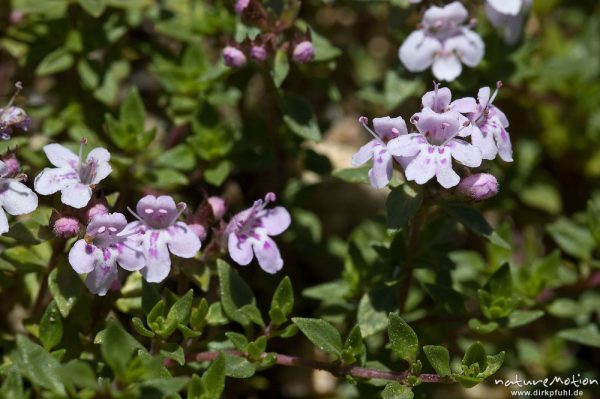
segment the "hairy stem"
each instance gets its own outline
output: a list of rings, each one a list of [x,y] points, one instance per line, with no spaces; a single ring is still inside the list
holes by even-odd
[[[408,371],[399,372],[393,371],[386,371],[350,365],[343,365],[281,354],[276,354],[276,364],[284,366],[288,366],[322,370],[327,371],[334,375],[339,377],[346,376],[351,376],[356,378],[389,380],[404,383],[408,381],[409,375]],[[421,374],[419,377],[422,382],[431,383],[439,383],[450,384],[456,381],[450,377],[442,377],[435,374]],[[221,352],[215,351],[197,353],[190,355],[188,359],[194,361],[211,361],[217,358]],[[246,357],[245,353],[235,350],[227,350],[222,353],[234,356],[242,357]],[[263,357],[269,355],[264,352]]]

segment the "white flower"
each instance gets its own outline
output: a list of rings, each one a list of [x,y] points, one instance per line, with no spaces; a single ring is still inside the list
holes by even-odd
[[[110,154],[105,148],[96,148],[90,151],[84,163],[82,156],[84,142],[82,140],[79,155],[75,155],[72,151],[59,144],[51,144],[44,146],[44,150],[49,160],[56,168],[46,168],[35,178],[34,187],[39,194],[49,195],[61,190],[61,201],[65,204],[75,208],[82,208],[87,205],[92,195],[93,186],[99,183],[111,173],[112,169],[109,163]]]
[[[9,228],[8,222],[4,210],[12,215],[20,215],[29,213],[35,210],[38,205],[38,199],[35,193],[25,185],[21,183],[19,179],[8,177],[10,172],[6,164],[0,160],[0,234],[8,232]]]

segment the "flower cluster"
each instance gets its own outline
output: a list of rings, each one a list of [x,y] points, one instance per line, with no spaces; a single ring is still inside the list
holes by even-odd
[[[402,44],[399,50],[399,57],[404,66],[411,72],[418,72],[423,71],[431,67],[434,75],[438,80],[453,81],[462,73],[462,63],[473,68],[479,64],[484,54],[484,44],[480,36],[472,30],[467,22],[468,12],[462,4],[456,1],[443,7],[433,6],[426,11],[422,19],[421,28],[411,33]]]
[[[381,188],[389,184],[395,162],[403,168],[407,180],[414,181],[418,184],[424,184],[435,176],[439,184],[447,189],[458,185],[461,179],[453,167],[454,162],[467,168],[475,168],[480,166],[483,160],[493,160],[498,154],[503,161],[512,162],[512,148],[510,138],[507,131],[508,121],[505,114],[492,104],[501,85],[499,81],[496,90],[490,97],[490,89],[486,87],[479,90],[478,99],[469,97],[451,101],[451,91],[436,84],[434,90],[425,94],[422,99],[423,109],[409,119],[417,130],[409,133],[405,121],[400,117],[374,118],[373,123],[374,131],[367,126],[367,118],[362,117],[358,120],[372,134],[373,139],[359,149],[352,159],[353,166],[361,166],[373,157],[373,165],[369,172],[370,183],[377,188]],[[481,199],[489,197],[489,193],[481,194],[481,190],[472,198]],[[497,183],[484,184],[491,192]]]

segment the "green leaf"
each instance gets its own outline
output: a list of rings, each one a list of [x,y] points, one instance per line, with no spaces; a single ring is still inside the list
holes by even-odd
[[[493,244],[506,249],[511,249],[509,244],[497,234],[477,209],[468,204],[448,202],[443,204],[445,211],[456,220],[475,233],[484,237]]]
[[[176,324],[174,325],[183,324],[187,324],[191,312],[191,308],[193,299],[193,291],[191,288],[187,293],[176,301],[170,309],[167,315],[166,322],[167,325]]]
[[[138,349],[143,349],[142,345],[138,342],[130,335],[114,320],[110,320],[106,329],[103,331],[101,345],[101,352],[104,359],[117,376],[121,376],[125,375],[127,371],[127,365],[134,352]]]
[[[231,172],[233,166],[231,162],[227,160],[224,160],[219,162],[216,166],[204,170],[204,177],[209,184],[216,186],[221,186],[227,178]]]
[[[363,295],[359,302],[357,313],[357,320],[360,327],[362,336],[366,338],[377,333],[385,330],[388,326],[388,314],[395,309],[395,295],[392,289],[375,289]]]
[[[396,355],[412,364],[416,359],[418,347],[418,339],[416,334],[412,328],[399,316],[390,312],[389,317],[388,332],[391,348]]]
[[[35,72],[38,76],[42,76],[49,75],[64,71],[68,69],[73,65],[74,61],[73,55],[69,53],[66,49],[61,47],[51,52],[45,56],[37,67]]]
[[[364,351],[363,338],[361,334],[360,326],[355,325],[350,332],[345,340],[343,350],[355,356],[360,356]]]
[[[479,377],[466,376],[466,375],[453,374],[453,376],[457,382],[459,382],[463,387],[467,388],[471,388],[483,381],[483,378]]]
[[[393,189],[392,190],[386,199],[387,219],[388,228],[393,229],[399,229],[405,226],[417,213],[421,206],[423,198],[422,191],[419,187],[414,187],[408,184],[403,184]]]
[[[256,370],[256,367],[246,359],[238,356],[224,354],[225,362],[225,374],[230,377],[237,378],[248,378],[253,376]]]
[[[600,349],[600,333],[596,324],[588,324],[588,325],[581,327],[572,328],[559,331],[558,336],[566,340],[578,343],[583,345],[595,347]]]
[[[106,7],[106,0],[78,0],[81,6],[87,13],[91,15],[95,18],[99,17],[104,11]]]
[[[282,50],[277,50],[274,60],[273,69],[271,73],[272,75],[273,81],[276,87],[280,87],[283,82],[287,76],[289,71],[289,63],[288,58],[286,52]]]
[[[547,231],[561,249],[570,255],[580,259],[590,259],[592,252],[596,246],[593,236],[587,228],[565,218],[561,218],[546,227]]]
[[[478,365],[480,371],[486,370],[487,364],[487,359],[484,347],[480,342],[475,342],[470,345],[465,354],[462,360],[463,366],[470,366],[474,364]]]
[[[60,262],[56,269],[51,271],[48,277],[48,282],[49,290],[63,318],[67,318],[71,310],[75,304],[81,291],[82,285],[80,278],[66,262]]]
[[[190,325],[194,330],[199,331],[203,330],[207,322],[207,318],[209,307],[207,300],[203,297],[197,307],[192,310],[190,318]]]
[[[23,399],[27,398],[25,397],[24,387],[22,378],[16,367],[12,366],[5,375],[4,380],[0,389],[0,397],[6,398]]]
[[[504,361],[505,356],[505,352],[503,351],[495,355],[489,355],[486,357],[487,361],[487,368],[483,371],[482,376],[486,378],[494,374],[498,370],[499,370],[502,365]]]
[[[414,395],[411,388],[398,382],[389,382],[385,387],[381,394],[382,399],[413,399]]]
[[[587,213],[587,224],[591,234],[594,238],[597,244],[600,244],[600,196],[588,202]]]
[[[292,319],[293,323],[298,326],[301,332],[315,345],[323,351],[336,355],[338,358],[341,357],[342,347],[342,340],[340,334],[336,328],[325,320],[320,319],[302,318],[297,317]]]
[[[203,399],[202,396],[203,390],[204,390],[201,379],[197,374],[193,374],[188,385],[186,398],[191,399]]]
[[[39,336],[43,346],[46,350],[50,350],[61,342],[63,331],[62,319],[55,301],[51,301],[46,309],[40,321],[39,328]]]
[[[292,311],[294,303],[294,297],[292,285],[290,280],[288,276],[285,276],[276,289],[273,296],[271,304],[271,310],[272,310],[277,309],[281,314],[284,318],[278,317],[278,320],[273,320],[276,326],[283,324],[287,319],[287,317]],[[272,315],[270,319],[274,319]],[[271,316],[271,311],[269,313]]]
[[[468,321],[469,328],[475,332],[479,334],[488,334],[496,330],[499,326],[498,322],[491,321],[486,323],[479,320],[475,318],[473,318]]]
[[[154,332],[146,328],[146,327],[141,319],[135,316],[132,320],[132,324],[137,333],[143,336],[151,338],[155,336]]]
[[[436,372],[439,375],[443,377],[451,375],[450,362],[450,355],[448,351],[445,347],[441,346],[429,345],[431,346],[424,346],[423,350],[429,362]]]
[[[516,310],[510,314],[509,318],[508,327],[513,328],[519,327],[530,323],[544,316],[544,311],[540,310]]]
[[[237,349],[243,352],[246,352],[246,348],[248,344],[249,343],[247,337],[242,334],[234,332],[228,331],[230,332],[225,332],[225,336],[229,339],[236,349]]]
[[[160,350],[160,354],[168,358],[175,360],[178,364],[183,365],[185,364],[185,355],[182,347],[176,343],[167,342],[162,344]]]
[[[172,148],[163,152],[157,157],[155,162],[156,166],[174,168],[183,171],[189,171],[193,169],[195,165],[195,155],[189,145],[185,144],[180,144]]]
[[[42,387],[51,391],[60,397],[66,397],[65,389],[60,377],[60,372],[61,366],[58,360],[40,346],[32,342],[22,335],[17,335],[16,339],[17,345],[16,349],[12,357],[13,362],[18,369],[21,375],[28,379],[32,384]]]
[[[131,131],[139,132],[144,130],[144,126],[146,115],[146,113],[144,105],[140,95],[137,89],[134,88],[129,91],[120,108],[120,120],[126,130]]]
[[[90,365],[83,361],[78,359],[73,359],[61,367],[60,373],[61,379],[67,387],[71,387],[75,386],[83,388],[87,388],[95,391],[97,388],[97,379]]]
[[[290,129],[293,132],[304,139],[315,141],[319,141],[321,138],[321,134],[314,112],[310,103],[304,97],[289,93],[285,93],[280,97],[279,106],[283,114],[283,118],[285,123]]]
[[[365,184],[369,183],[368,171],[372,168],[369,164],[361,167],[351,168],[337,169],[332,172],[332,176],[349,183],[359,184]]]
[[[251,320],[247,314],[240,310],[246,305],[255,305],[255,299],[251,289],[239,275],[236,270],[232,269],[229,264],[222,260],[217,260],[217,264],[220,286],[220,293],[222,308],[228,318],[239,323],[244,326],[250,326]]]
[[[201,382],[203,389],[203,399],[219,399],[225,387],[226,360],[222,352],[211,364],[201,377]]]

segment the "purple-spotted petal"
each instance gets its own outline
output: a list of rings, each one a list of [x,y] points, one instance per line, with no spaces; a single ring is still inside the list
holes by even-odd
[[[390,141],[387,146],[389,151],[392,155],[397,156],[409,157],[418,154],[425,141],[422,135],[417,133],[410,134],[404,135]]]
[[[471,140],[473,145],[480,149],[482,155],[482,159],[491,160],[495,158],[497,154],[497,147],[494,141],[494,138],[492,133],[486,131],[485,133],[477,126],[473,125],[471,128]]]
[[[171,196],[162,196],[156,197],[151,195],[147,195],[139,200],[136,209],[139,216],[150,225],[153,227],[163,228],[169,226],[177,214],[177,210],[175,202]]]
[[[94,270],[87,275],[85,283],[89,290],[93,293],[100,296],[104,296],[108,291],[118,277],[118,272],[114,261],[111,263],[106,263],[98,264],[94,269]]]
[[[259,264],[262,269],[267,272],[273,274],[281,270],[283,263],[279,250],[275,242],[269,236],[265,236],[253,241],[252,245]]]
[[[424,149],[406,168],[405,173],[407,180],[412,180],[419,184],[423,184],[430,180],[436,174],[435,155],[427,150],[429,149]]]
[[[157,283],[162,281],[169,275],[171,263],[169,251],[167,245],[168,234],[164,231],[156,230],[149,230],[144,234],[143,247],[144,253],[146,260],[146,266],[140,270],[140,271],[147,282]]]
[[[452,168],[452,164],[449,152],[447,151],[442,154],[438,154],[437,158],[436,167],[436,178],[439,184],[443,187],[447,189],[451,187],[455,186],[460,182],[460,178]]]
[[[96,252],[100,250],[98,248],[88,243],[82,239],[76,242],[71,249],[68,256],[68,259],[71,266],[77,273],[82,274],[91,272],[94,268],[94,264],[96,259]]]
[[[93,235],[98,234],[98,229],[111,227],[115,229],[112,233],[116,234],[120,232],[124,229],[127,224],[127,220],[123,214],[117,212],[113,213],[100,214],[94,217],[87,226],[86,233]]]
[[[435,54],[442,50],[442,45],[439,40],[425,34],[424,30],[418,30],[411,33],[402,44],[399,50],[399,57],[404,66],[411,72],[417,72],[424,71],[432,65]]]
[[[238,264],[243,266],[247,265],[251,262],[253,257],[252,244],[248,236],[239,235],[235,233],[230,233],[228,239],[228,250],[231,258]]]
[[[43,149],[46,155],[49,160],[54,166],[64,168],[68,168],[76,170],[78,166],[80,161],[78,156],[74,154],[71,150],[59,144],[53,143],[55,144],[49,144],[44,146]]]
[[[446,147],[450,149],[452,157],[464,165],[470,167],[477,167],[481,165],[482,161],[482,155],[480,150],[475,146],[463,140],[459,139],[453,139],[448,143]]]
[[[35,177],[34,184],[34,188],[37,193],[44,195],[49,195],[61,190],[70,185],[75,184],[80,182],[79,177],[75,171],[67,167],[63,168],[46,168]]]
[[[383,188],[388,184],[392,176],[393,168],[393,160],[391,155],[386,148],[380,146],[375,150],[374,155],[372,168],[369,170],[368,174],[371,185],[376,188]]]
[[[501,159],[507,162],[513,162],[512,150],[512,146],[509,134],[504,127],[500,127],[495,133],[498,149],[498,153]]]
[[[374,146],[378,143],[377,140],[372,140],[361,147],[352,157],[352,166],[357,167],[362,165],[369,161],[373,156],[373,150]]]
[[[261,218],[261,223],[265,230],[268,235],[273,236],[278,235],[282,233],[290,226],[291,222],[291,217],[288,211],[282,206],[278,206],[271,209],[266,209],[263,216]]]
[[[14,181],[10,181],[0,186],[0,203],[7,212],[12,215],[20,215],[32,212],[37,208],[38,203],[38,199],[31,189],[19,182]]]
[[[201,247],[201,242],[197,235],[190,229],[186,223],[182,222],[178,222],[173,226],[168,228],[167,233],[169,235],[168,242],[168,247],[171,253],[177,256],[185,258],[190,258],[194,257]]]
[[[92,189],[87,185],[79,183],[75,183],[66,187],[61,190],[61,202],[74,208],[80,209],[87,205],[91,198],[92,194]]]
[[[143,251],[141,250],[142,246],[142,238],[139,236],[130,236],[122,242],[116,244],[117,252],[118,253],[117,260],[118,264],[124,269],[130,271],[134,271],[139,270],[146,265],[146,260]]]
[[[424,108],[421,112],[417,114],[418,120],[415,125],[420,132],[425,136],[429,143],[439,145],[456,135],[460,127],[460,114],[454,111],[451,111],[443,113],[437,113],[428,108]]]

